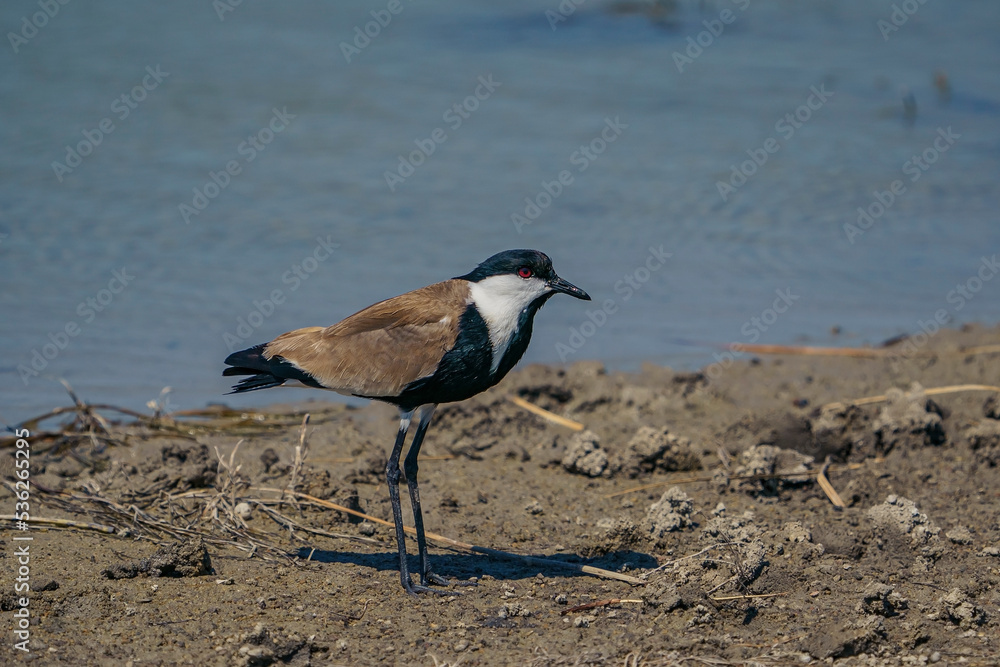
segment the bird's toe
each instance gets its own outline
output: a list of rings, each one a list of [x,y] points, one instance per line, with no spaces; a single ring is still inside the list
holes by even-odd
[[[437,589],[426,585],[427,581],[425,580],[423,584],[419,585],[412,583],[412,581],[407,581],[404,587],[407,592],[415,597],[421,594],[425,593],[443,596],[456,596],[461,594],[445,589]],[[439,583],[435,581],[434,583]]]
[[[433,572],[427,572],[424,578],[424,582],[425,584],[429,582],[441,586],[478,586],[478,582],[469,580],[462,580],[450,577],[441,576]]]

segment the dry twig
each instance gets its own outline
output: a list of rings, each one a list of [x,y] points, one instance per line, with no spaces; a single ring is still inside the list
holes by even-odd
[[[828,456],[823,465],[817,474],[817,482],[832,503],[835,509],[842,510],[846,505],[826,476],[826,472],[830,467],[830,457]]]
[[[968,391],[987,391],[1000,392],[1000,387],[996,386],[975,384],[963,384],[932,388],[928,388],[923,390],[924,395],[929,396],[940,395]],[[843,409],[849,406],[860,406],[883,402],[889,399],[887,395],[878,395],[853,400],[845,402],[835,402],[824,405],[821,409]]]
[[[295,453],[288,486],[286,490],[290,496],[292,504],[298,509],[297,502],[294,495],[298,484],[298,478],[304,465],[308,450],[306,438],[306,427],[309,422],[310,414],[306,413],[303,417],[300,428],[299,443],[295,449]],[[281,501],[286,497],[283,491]]]
[[[585,428],[584,424],[569,419],[558,415],[533,404],[520,397],[511,395],[508,399],[516,405],[551,422],[570,429],[574,431],[581,431]]]
[[[768,598],[785,596],[788,594],[784,592],[780,592],[778,593],[756,594],[745,594],[730,596],[712,597],[711,600],[716,601],[726,601],[748,599]]]
[[[579,612],[622,603],[642,603],[642,599],[631,599],[611,598],[608,599],[586,603],[565,609],[560,612],[560,616]]]
[[[32,516],[29,523],[33,526],[37,524],[49,525],[61,528],[71,528],[92,530],[108,534],[115,534],[117,531],[113,526],[91,523],[63,519]],[[0,515],[0,521],[15,521],[15,515]]]

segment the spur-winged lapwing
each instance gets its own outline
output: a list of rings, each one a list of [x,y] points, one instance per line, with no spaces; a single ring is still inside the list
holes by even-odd
[[[408,593],[434,591],[427,584],[447,585],[450,581],[430,571],[417,482],[419,449],[437,404],[467,399],[497,384],[521,358],[528,345],[536,312],[553,294],[562,293],[590,301],[588,293],[557,276],[547,255],[534,250],[509,250],[494,255],[466,274],[377,303],[331,326],[302,328],[283,334],[272,341],[229,355],[223,375],[249,375],[234,386],[232,394],[293,383],[391,403],[400,410],[400,425],[386,470],[398,548],[401,583]],[[413,414],[419,410],[419,420],[404,466],[418,543],[421,585],[412,583],[407,564],[399,489],[399,460]]]

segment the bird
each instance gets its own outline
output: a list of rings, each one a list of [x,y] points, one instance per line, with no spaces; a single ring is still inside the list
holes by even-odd
[[[560,293],[588,301],[592,298],[583,290],[556,275],[548,255],[528,248],[495,253],[468,273],[376,303],[330,326],[301,328],[282,334],[273,340],[228,355],[223,376],[247,376],[232,387],[231,394],[285,385],[317,388],[392,404],[399,410],[399,427],[385,471],[394,521],[401,585],[407,593],[453,594],[430,585],[447,586],[455,582],[432,571],[428,558],[417,478],[419,451],[437,405],[465,400],[499,383],[522,357],[529,343],[535,314],[554,295]],[[403,465],[417,537],[420,583],[415,583],[408,568],[399,487],[401,473],[399,460],[415,414],[418,422]]]

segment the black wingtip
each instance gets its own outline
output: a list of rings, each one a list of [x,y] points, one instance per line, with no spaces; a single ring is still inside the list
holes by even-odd
[[[226,377],[243,375],[252,376],[243,379],[233,386],[229,394],[240,393],[282,385],[285,381],[269,372],[269,361],[263,358],[263,351],[266,344],[260,344],[244,350],[234,352],[226,357],[225,362],[229,367],[224,369],[222,375]]]
[[[298,381],[308,386],[319,388],[323,387],[311,375],[299,369],[279,356],[265,358],[264,353],[266,343],[230,354],[224,361],[229,367],[224,369],[222,375],[227,376],[251,375],[237,383],[228,394],[239,393],[283,385],[288,380]]]
[[[244,379],[232,386],[232,390],[226,394],[233,394],[279,386],[286,381],[268,373],[259,373],[250,377]]]

